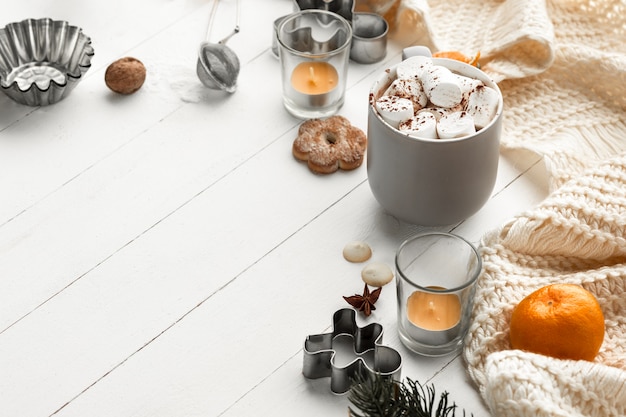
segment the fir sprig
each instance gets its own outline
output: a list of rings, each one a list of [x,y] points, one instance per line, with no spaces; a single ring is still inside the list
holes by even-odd
[[[399,417],[404,415],[403,412],[408,399],[404,398],[405,391],[400,384],[390,378],[384,378],[377,375],[373,377],[363,377],[358,373],[351,387],[348,398],[350,402],[360,410],[363,414],[359,414],[349,407],[349,412],[350,416],[359,417]]]
[[[455,412],[457,408],[456,404],[449,405],[447,392],[442,393],[435,409],[436,392],[434,385],[424,386],[418,382],[407,378],[405,382],[396,381],[391,378],[378,375],[372,376],[362,376],[357,373],[348,397],[350,401],[358,411],[349,406],[350,416],[357,417],[455,417]],[[465,410],[462,415],[465,416]]]

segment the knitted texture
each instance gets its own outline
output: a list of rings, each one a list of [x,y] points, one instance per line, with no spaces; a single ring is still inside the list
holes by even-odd
[[[589,163],[606,158],[626,150],[626,6],[625,0],[587,1],[572,1],[556,0],[548,3],[547,10],[555,27],[555,60],[548,70],[538,75],[525,78],[505,80],[499,84],[505,97],[506,117],[503,130],[503,148],[515,150],[526,149],[542,155],[551,179],[551,191],[578,175]]]
[[[478,386],[494,415],[502,416],[561,415],[606,416],[626,415],[626,302],[626,155],[591,167],[577,178],[563,185],[537,207],[517,216],[498,229],[485,235],[480,248],[484,269],[478,283],[472,322],[464,349],[464,355],[469,373]],[[604,342],[595,363],[561,360],[510,350],[509,323],[512,310],[526,295],[543,286],[562,282],[578,284],[594,294],[602,307],[606,325]],[[590,390],[593,385],[596,392]]]
[[[468,372],[494,416],[626,416],[626,0],[401,0],[394,37],[407,44],[423,44],[434,50],[457,50],[469,55],[481,52],[480,67],[497,82],[503,94],[505,104],[501,147],[504,155],[513,159],[530,151],[542,158],[549,181],[549,197],[536,207],[517,216],[483,237],[480,249],[485,268],[478,281],[472,322],[463,353]],[[594,362],[561,360],[511,349],[508,335],[511,312],[520,300],[540,287],[559,282],[579,284],[597,296],[605,315],[606,333],[600,353]]]
[[[547,357],[519,351],[507,350],[494,353],[487,359],[487,370],[490,376],[485,389],[487,401],[495,415],[501,416],[566,417],[600,416],[605,417],[626,415],[626,390],[624,372],[614,368],[587,362],[563,361],[554,361]]]
[[[554,31],[543,1],[539,0],[476,0],[472,1],[454,0],[444,1],[404,0],[399,11],[401,16],[397,30],[398,37],[428,46],[433,50],[457,50],[472,56],[477,52],[481,52],[481,66],[497,82],[505,78],[519,78],[543,72],[550,66],[553,60]]]

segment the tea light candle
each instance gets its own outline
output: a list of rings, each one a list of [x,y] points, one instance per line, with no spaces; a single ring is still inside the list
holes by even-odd
[[[401,342],[408,348],[416,353],[428,356],[439,356],[459,351],[462,347],[463,340],[468,331],[470,323],[469,317],[473,304],[476,282],[482,270],[482,263],[477,249],[469,242],[460,236],[441,232],[428,232],[413,236],[402,243],[396,254],[396,268],[398,331]]]
[[[407,300],[407,314],[410,321],[414,324],[422,328],[429,330],[445,330],[450,328],[457,324],[461,315],[461,304],[459,298],[453,294],[436,294],[419,291],[415,291]]]
[[[349,22],[338,14],[326,10],[308,9],[287,16],[278,25],[276,32],[281,69],[284,107],[294,116],[303,119],[323,118],[335,114],[344,103],[345,91],[352,33],[352,28]]]
[[[339,74],[333,65],[323,61],[305,61],[298,64],[293,70],[290,81],[293,92],[290,98],[304,108],[314,109],[323,108],[337,100],[341,93],[337,88],[339,81]]]
[[[303,62],[297,65],[292,73],[291,80],[292,85],[296,91],[304,94],[315,95],[324,94],[331,91],[337,86],[339,78],[337,70],[330,64],[326,62],[320,62],[312,61],[310,62]]]
[[[408,298],[406,302],[409,333],[418,341],[425,344],[434,346],[447,343],[456,337],[461,317],[461,303],[459,297],[454,294],[443,294],[431,293],[420,291],[414,291]],[[443,290],[443,288],[433,287],[429,288]]]

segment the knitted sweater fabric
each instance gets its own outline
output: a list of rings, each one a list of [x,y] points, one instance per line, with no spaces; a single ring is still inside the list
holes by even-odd
[[[494,416],[626,416],[626,0],[400,0],[394,37],[408,44],[423,44],[434,50],[456,50],[472,55],[481,51],[480,67],[497,82],[503,94],[505,104],[501,148],[503,156],[514,160],[529,152],[541,156],[548,179],[548,197],[536,207],[518,214],[496,230],[485,232],[480,247],[484,268],[478,281],[471,327],[463,351],[467,371]],[[579,284],[597,296],[605,316],[605,338],[598,357],[592,362],[557,359],[512,349],[508,337],[511,312],[521,299],[542,286],[562,282]]]

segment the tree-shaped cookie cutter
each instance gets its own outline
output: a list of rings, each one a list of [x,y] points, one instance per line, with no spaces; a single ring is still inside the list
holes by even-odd
[[[358,373],[365,378],[377,374],[385,377],[389,377],[396,380],[400,379],[402,360],[400,354],[395,349],[382,345],[383,327],[377,323],[372,323],[364,327],[358,327],[356,323],[356,312],[351,309],[339,309],[333,316],[333,332],[307,336],[304,345],[303,374],[306,378],[315,379],[325,377],[331,377],[330,385],[331,391],[336,394],[343,394],[349,391],[353,380]],[[342,366],[335,363],[336,351],[333,346],[340,337],[352,337],[354,347],[354,359]]]

